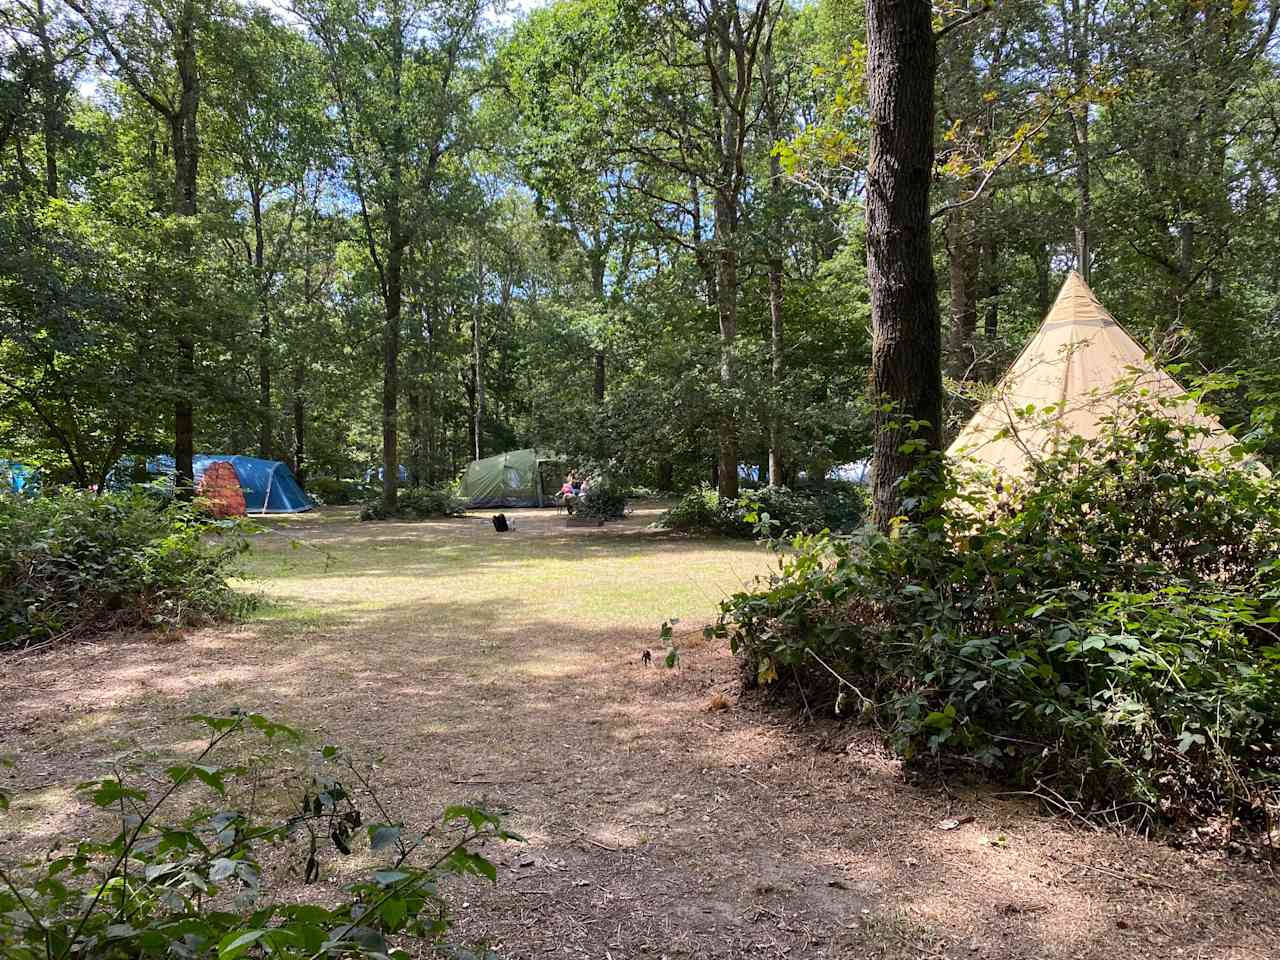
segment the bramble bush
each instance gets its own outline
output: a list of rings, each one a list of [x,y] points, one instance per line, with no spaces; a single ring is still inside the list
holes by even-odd
[[[865,492],[854,484],[830,483],[822,486],[793,490],[786,487],[767,486],[744,492],[737,500],[724,501],[713,487],[706,485],[687,493],[659,519],[658,525],[666,529],[744,538],[767,538],[831,530],[854,530],[866,516]]]
[[[887,537],[867,530],[852,538],[800,537],[765,588],[726,600],[714,632],[730,638],[756,682],[803,686],[808,697],[883,723],[889,741],[906,757],[959,754],[1030,787],[1062,809],[1141,819],[1201,820],[1223,810],[1263,823],[1280,793],[1280,485],[1265,473],[1200,455],[1198,433],[1149,410],[1126,418],[1096,442],[1074,439],[1038,465],[1035,478],[1016,491],[976,478],[956,478],[940,494],[946,506],[917,523],[902,522]]]
[[[242,611],[253,601],[231,589],[227,581],[247,543],[237,522],[207,520],[191,504],[160,500],[139,488],[100,495],[76,491],[53,492],[34,498],[0,495],[0,651],[116,629],[159,626],[176,627],[230,617]]]
[[[225,717],[193,717],[208,733],[208,743],[196,758],[80,784],[79,793],[115,820],[107,837],[60,845],[31,863],[0,865],[0,955],[10,960],[122,960],[144,957],[175,957],[184,960],[321,960],[325,958],[408,959],[412,941],[476,960],[492,953],[460,949],[449,943],[450,918],[441,886],[452,878],[477,877],[496,883],[496,867],[476,850],[491,841],[519,841],[492,812],[470,806],[452,806],[423,830],[393,819],[376,792],[368,766],[348,759],[335,747],[306,751],[298,732],[256,714],[235,712]],[[321,878],[325,853],[365,861],[340,888],[326,884],[312,897],[272,897],[272,881],[310,886]],[[308,770],[289,797],[280,795],[282,778],[300,766]],[[235,746],[255,752],[251,761],[229,763],[221,758]],[[266,750],[245,741],[253,734],[266,738]],[[268,815],[261,807],[291,811]]]
[[[360,516],[361,521],[382,520],[422,520],[444,517],[454,517],[466,515],[467,503],[459,497],[453,485],[445,484],[432,487],[407,487],[399,490],[395,512],[389,514],[385,509],[380,496],[364,503]]]

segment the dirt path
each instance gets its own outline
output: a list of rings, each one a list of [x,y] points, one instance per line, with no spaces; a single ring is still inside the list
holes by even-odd
[[[102,773],[104,759],[136,746],[169,750],[190,736],[179,718],[192,712],[243,705],[387,760],[380,779],[394,808],[429,816],[450,800],[482,799],[505,807],[529,844],[494,852],[501,865],[498,887],[461,890],[458,907],[462,934],[486,937],[502,957],[948,957],[953,958],[1280,957],[1280,887],[1252,866],[1071,828],[989,791],[965,791],[951,802],[935,787],[912,787],[871,736],[854,730],[800,731],[738,696],[729,652],[693,639],[721,594],[764,567],[767,558],[748,546],[690,541],[645,533],[643,516],[604,530],[571,530],[547,511],[517,515],[514,535],[500,540],[481,519],[422,525],[358,525],[343,514],[294,520],[265,540],[254,564],[273,603],[257,621],[231,631],[200,631],[174,644],[136,641],[64,649],[0,666],[0,749],[19,760],[6,781],[29,794],[15,804],[18,820],[0,821],[0,843],[31,846],[76,829],[83,811],[70,801],[69,784]],[[643,666],[640,659],[666,616],[682,616],[689,636],[678,671]],[[975,818],[954,831],[938,830],[940,820],[962,814]],[[717,692],[728,697],[728,709],[709,710]]]

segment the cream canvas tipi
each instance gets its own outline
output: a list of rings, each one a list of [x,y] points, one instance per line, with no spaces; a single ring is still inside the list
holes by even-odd
[[[1110,425],[1104,419],[1115,416],[1122,404],[1113,391],[1122,381],[1149,397],[1176,401],[1165,409],[1172,418],[1203,428],[1206,432],[1197,442],[1206,450],[1230,448],[1236,441],[1215,418],[1202,414],[1177,382],[1154,364],[1097,299],[1082,277],[1074,269],[1068,276],[1049,314],[995,389],[993,397],[980,408],[948,448],[949,457],[973,460],[1002,474],[1017,475],[1027,473],[1036,458],[1050,454],[1060,441],[1074,435],[1095,439]],[[1036,412],[1024,414],[1030,404]]]

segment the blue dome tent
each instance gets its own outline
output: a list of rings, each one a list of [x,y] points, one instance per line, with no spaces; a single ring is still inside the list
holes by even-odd
[[[198,483],[206,468],[213,463],[223,461],[230,463],[235,470],[240,483],[248,513],[295,513],[310,510],[314,505],[298,484],[288,466],[283,462],[236,455],[197,455],[193,459],[194,478]],[[172,456],[163,455],[147,459],[145,469],[148,474],[160,476],[172,476],[176,470]]]
[[[13,494],[33,494],[37,492],[38,482],[36,471],[19,462],[6,460],[0,460],[0,478],[3,482],[0,487],[6,486]]]

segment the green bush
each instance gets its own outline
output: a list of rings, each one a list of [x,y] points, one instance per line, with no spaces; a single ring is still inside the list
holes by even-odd
[[[352,480],[344,480],[327,477],[317,477],[307,481],[307,493],[322,504],[331,505],[347,505],[362,503],[370,497],[373,492],[369,485]]]
[[[631,500],[655,500],[663,498],[665,494],[654,487],[637,484],[631,484],[621,488],[626,499]]]
[[[488,843],[520,840],[492,813],[470,806],[451,806],[435,821],[413,826],[392,819],[371,783],[369,766],[347,759],[335,747],[303,752],[297,732],[255,714],[236,713],[226,717],[195,717],[209,732],[208,746],[194,759],[111,776],[79,786],[79,794],[102,810],[111,831],[105,838],[63,842],[30,863],[0,865],[0,955],[9,960],[122,960],[147,956],[202,960],[359,958],[409,960],[404,946],[415,941],[428,953],[449,948],[450,916],[441,886],[451,879],[474,877],[496,882],[496,867],[475,849]],[[315,897],[272,897],[273,880],[310,887],[323,877],[322,856],[373,858],[375,866],[344,871],[340,888],[326,883]],[[267,746],[243,744],[233,757],[222,757],[251,732],[267,737]],[[454,949],[448,955],[477,958],[493,954]],[[299,766],[310,771],[288,788]]]
[[[1267,476],[1200,459],[1195,438],[1157,415],[1148,415],[1093,443],[1075,442],[1039,466],[1038,479],[1017,492],[967,482],[952,490],[949,509],[919,525],[902,524],[888,538],[868,531],[851,539],[803,539],[765,589],[726,600],[716,632],[729,636],[759,682],[803,683],[811,700],[828,694],[839,712],[853,708],[882,722],[893,745],[905,756],[959,752],[1067,804],[1135,815],[1198,818],[1227,806],[1238,815],[1258,814],[1280,794],[1280,639],[1274,626],[1280,613],[1280,485]]]
[[[724,502],[715,489],[706,484],[685,494],[657,520],[657,527],[688,533],[717,534],[739,537],[750,537],[754,528],[738,517],[736,502]]]
[[[865,522],[870,513],[869,489],[861,484],[839,481],[826,481],[820,486],[802,489],[802,493],[812,497],[822,515],[820,527],[835,532],[846,532],[855,530]],[[816,530],[807,530],[803,532],[819,532]]]
[[[605,482],[590,484],[587,492],[576,501],[575,512],[580,516],[605,520],[622,519],[626,514],[627,498],[621,489]]]
[[[0,649],[119,629],[164,625],[173,627],[227,617],[243,609],[248,600],[230,589],[227,580],[247,542],[238,534],[216,544],[210,534],[236,530],[235,524],[209,522],[187,504],[162,501],[140,490],[98,496],[80,492],[61,492],[31,499],[0,495]]]
[[[856,528],[862,521],[866,511],[865,495],[855,484],[835,484],[800,490],[768,486],[745,492],[735,501],[724,501],[713,487],[706,485],[686,494],[658,520],[658,525],[664,528],[693,533],[709,533],[741,538],[756,537],[766,538],[818,532],[822,530],[848,530]]]
[[[384,508],[381,497],[367,501],[363,506],[360,517],[362,521],[379,520],[424,520],[434,518],[463,516],[468,508],[466,502],[457,496],[455,488],[450,484],[433,487],[403,488],[399,491],[395,511],[389,514]]]

